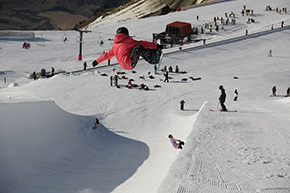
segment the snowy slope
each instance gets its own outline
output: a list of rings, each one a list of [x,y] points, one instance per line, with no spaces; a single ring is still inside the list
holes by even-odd
[[[1,113],[0,130],[0,180],[1,192],[7,193],[22,192],[75,192],[79,193],[112,192],[268,192],[284,193],[290,191],[289,110],[290,101],[288,97],[270,97],[272,87],[276,84],[280,96],[285,95],[290,82],[289,73],[289,61],[290,31],[288,27],[284,29],[216,44],[209,44],[217,41],[244,35],[247,28],[250,33],[269,30],[273,23],[276,30],[283,20],[287,26],[290,22],[290,14],[278,14],[274,11],[265,11],[265,7],[269,4],[274,8],[290,7],[289,1],[285,0],[274,2],[261,0],[251,1],[234,0],[216,3],[158,17],[91,26],[92,33],[84,34],[83,61],[77,61],[78,53],[78,34],[74,32],[62,32],[36,31],[37,38],[43,36],[45,47],[37,46],[38,40],[29,40],[32,45],[30,50],[20,48],[25,38],[19,40],[12,38],[1,39],[0,90]],[[202,47],[200,42],[183,46],[191,49],[164,55],[163,66],[177,66],[187,74],[170,73],[172,78],[168,84],[158,80],[164,78],[161,72],[152,79],[148,79],[148,71],[153,72],[153,67],[142,60],[138,62],[135,74],[128,70],[124,76],[134,79],[136,84],[144,83],[150,87],[151,91],[128,90],[126,87],[128,79],[120,80],[121,89],[110,87],[109,76],[114,74],[112,68],[122,71],[118,66],[109,66],[104,62],[94,71],[70,74],[60,74],[48,79],[31,80],[23,77],[28,73],[46,68],[49,72],[51,65],[57,70],[73,71],[81,69],[84,61],[90,63],[103,52],[110,49],[111,43],[107,38],[113,38],[116,29],[121,26],[127,26],[136,39],[152,40],[152,33],[163,31],[167,23],[177,20],[187,21],[198,26],[208,23],[213,23],[213,17],[221,16],[232,11],[237,13],[237,25],[230,25],[218,32],[208,33],[198,38],[207,38],[207,45]],[[208,109],[218,110],[219,84],[224,85],[227,93],[226,107],[237,112],[213,112]],[[167,137],[169,133],[184,140],[186,144],[182,152],[173,149]],[[244,5],[254,10],[256,23],[246,24],[248,17],[242,17],[239,13]],[[102,124],[98,130],[91,130],[96,116]],[[203,78],[197,81],[180,81],[191,76]],[[238,102],[232,101],[236,87],[239,92]],[[180,100],[185,100],[185,111],[179,111]],[[103,48],[97,44],[100,39],[106,40]],[[71,40],[63,44],[62,39],[66,35]],[[267,57],[269,49],[273,49],[273,57]],[[17,87],[7,87],[12,83],[19,83]],[[177,46],[164,52],[178,50]],[[161,88],[153,88],[158,83]],[[138,78],[144,75],[146,80]],[[196,15],[201,19],[196,22]],[[8,82],[3,83],[4,76]]]
[[[148,147],[144,144],[115,134],[101,125],[96,131],[91,129],[95,122],[95,118],[70,114],[62,110],[51,102],[31,102],[29,103],[1,104],[1,115],[5,114],[6,116],[1,116],[1,177],[1,192],[70,192],[83,191],[85,192],[89,189],[81,189],[89,186],[92,189],[96,189],[100,192],[111,192],[115,186],[121,183],[131,176],[148,156],[149,152]],[[105,169],[103,164],[105,162],[110,171]],[[111,186],[103,186],[104,181]],[[7,119],[7,117],[15,118],[15,120]],[[114,161],[118,159],[118,164]],[[104,168],[106,172],[101,172]],[[22,120],[17,121],[18,117]]]

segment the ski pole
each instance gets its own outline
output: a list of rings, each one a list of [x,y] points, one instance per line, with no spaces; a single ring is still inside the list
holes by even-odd
[[[219,107],[219,103],[218,101],[217,108],[217,112]]]

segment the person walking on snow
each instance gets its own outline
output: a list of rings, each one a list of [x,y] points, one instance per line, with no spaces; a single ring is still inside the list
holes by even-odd
[[[129,30],[125,27],[121,27],[117,29],[114,39],[112,47],[109,51],[103,54],[98,58],[91,63],[93,67],[97,66],[98,64],[115,56],[120,66],[125,70],[132,70],[136,66],[140,56],[142,56],[147,62],[151,64],[158,64],[162,54],[162,49],[163,47],[152,42],[144,41],[143,40],[139,41],[135,40],[129,36]]]
[[[276,86],[273,86],[272,91],[272,96],[276,96],[277,89]]]
[[[238,93],[237,89],[235,89],[234,94],[235,94],[234,101],[237,101],[239,93],[238,95]]]
[[[183,141],[176,139],[170,134],[168,137],[169,137],[171,143],[175,149],[182,149],[184,144],[185,144]]]
[[[169,80],[169,75],[167,70],[164,74],[165,78],[164,82],[167,82],[168,84]]]
[[[226,97],[225,89],[224,89],[222,85],[220,85],[219,89],[221,90],[221,94],[219,98],[220,103],[222,108],[221,111],[227,111],[227,109],[224,103],[225,103]]]

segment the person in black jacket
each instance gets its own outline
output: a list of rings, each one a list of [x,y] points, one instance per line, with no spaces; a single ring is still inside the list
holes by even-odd
[[[221,90],[221,94],[219,98],[220,103],[222,108],[221,111],[227,111],[227,109],[224,103],[225,103],[226,97],[225,89],[224,89],[222,85],[220,85],[219,89]]]

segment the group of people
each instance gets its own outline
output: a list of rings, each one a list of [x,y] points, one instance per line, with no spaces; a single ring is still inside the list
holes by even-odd
[[[219,98],[219,101],[222,109],[219,111],[228,111],[225,105],[226,97],[226,93],[224,88],[223,85],[220,85],[219,88],[221,92],[221,94]],[[235,96],[233,101],[237,101],[239,94],[237,89],[236,88],[234,92]]]
[[[41,73],[36,73],[35,71],[32,73],[30,78],[36,80],[42,77],[51,77],[55,75],[55,71],[54,67],[51,67],[51,72],[49,73],[47,73],[45,68],[42,68],[40,72]]]
[[[272,88],[272,96],[277,96],[277,88],[278,87],[274,86]],[[289,97],[290,95],[290,87],[288,87],[286,91],[286,93],[285,97]]]

